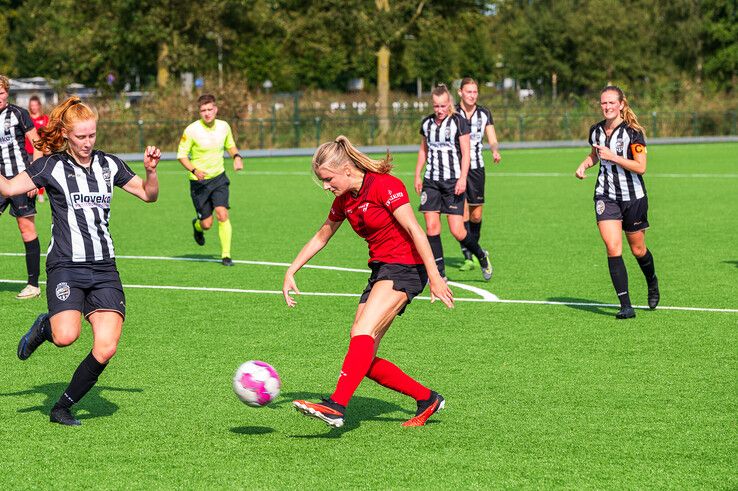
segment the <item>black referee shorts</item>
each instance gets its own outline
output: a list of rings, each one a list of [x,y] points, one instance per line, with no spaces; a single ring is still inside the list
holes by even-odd
[[[436,181],[425,178],[423,184],[419,209],[420,212],[438,212],[449,215],[463,215],[465,194],[455,195],[455,188],[458,179],[441,180]]]
[[[191,198],[199,219],[205,219],[212,216],[214,208],[220,206],[229,209],[229,186],[230,182],[225,172],[224,172],[213,178],[201,181],[193,180],[190,181]]]
[[[649,228],[649,224],[647,216],[648,208],[648,201],[647,196],[638,199],[627,201],[618,201],[601,195],[594,198],[596,218],[598,222],[606,220],[618,220],[622,221],[622,229],[626,232],[635,232]]]
[[[422,293],[428,281],[428,277],[424,264],[410,265],[393,263],[375,262],[370,263],[371,273],[366,287],[361,296],[359,303],[366,303],[370,293],[375,283],[381,280],[391,280],[393,283],[393,289],[397,291],[401,291],[406,294],[408,301],[397,315],[402,315],[407,307],[411,302],[413,298]]]
[[[483,168],[470,169],[467,178],[466,199],[468,204],[472,206],[484,205],[485,184],[486,176],[485,169]]]
[[[4,212],[7,207],[10,206],[10,215],[14,217],[27,217],[36,215],[37,212],[35,207],[36,197],[30,198],[25,194],[20,195],[7,198],[0,197],[0,215]]]
[[[117,311],[124,319],[126,314],[125,297],[119,275],[114,263],[99,265],[87,265],[73,266],[63,265],[57,266],[47,272],[47,285],[46,292],[49,316],[67,310],[75,310],[80,312],[87,318],[96,311]]]

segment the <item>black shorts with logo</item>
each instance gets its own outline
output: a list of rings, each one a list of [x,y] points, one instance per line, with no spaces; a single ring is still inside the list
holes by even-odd
[[[428,281],[428,276],[424,264],[411,265],[392,263],[387,263],[375,261],[369,264],[371,270],[371,274],[366,287],[361,296],[359,303],[366,303],[374,284],[378,281],[383,280],[391,280],[393,283],[393,289],[397,291],[401,291],[406,294],[408,301],[397,315],[402,315],[407,307],[411,302],[413,298],[422,293]]]
[[[467,179],[466,198],[468,204],[473,206],[484,204],[485,184],[486,176],[485,169],[483,168],[470,169]]]
[[[34,216],[37,212],[35,206],[36,198],[30,198],[25,194],[20,195],[7,198],[0,197],[0,214],[2,214],[9,205],[10,207],[10,215],[14,217],[23,217]]]
[[[453,179],[436,181],[425,178],[423,184],[419,209],[420,212],[438,212],[449,215],[463,215],[465,195],[456,195],[454,190],[458,179]]]
[[[617,201],[605,196],[599,195],[594,198],[596,218],[598,222],[608,220],[618,220],[622,221],[622,229],[626,232],[635,232],[649,228],[649,224],[647,216],[648,208],[648,201],[647,196],[638,199],[627,201]]]
[[[215,177],[204,181],[190,180],[191,198],[199,219],[204,219],[211,216],[215,207],[221,206],[229,209],[229,186],[230,182],[225,172],[224,172]]]
[[[125,319],[125,297],[121,281],[115,263],[111,261],[99,264],[71,265],[67,264],[55,266],[47,272],[47,286],[46,291],[48,308],[50,316],[66,310],[74,310],[79,311],[87,318],[96,311],[114,311],[120,313]]]

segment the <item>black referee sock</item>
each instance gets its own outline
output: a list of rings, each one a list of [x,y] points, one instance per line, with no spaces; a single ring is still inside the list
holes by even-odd
[[[473,238],[478,242],[479,242],[480,238],[480,234],[482,222],[477,222],[469,222],[469,230],[471,233]]]
[[[621,305],[621,307],[630,307],[631,305],[628,289],[628,279],[626,267],[621,255],[615,257],[608,257],[608,264],[612,282]]]
[[[472,253],[460,242],[461,246],[461,250],[465,260],[471,260],[472,258]],[[464,222],[464,226],[467,232],[467,235],[471,234],[470,226],[470,222],[468,220]]]
[[[99,363],[90,352],[86,358],[82,361],[74,373],[69,385],[55,405],[57,407],[69,408],[83,398],[84,396],[95,384],[107,365]]]
[[[40,246],[38,238],[36,238],[28,242],[24,242],[26,263],[28,275],[28,284],[37,287],[39,286],[40,260]]]
[[[655,279],[655,267],[652,254],[648,248],[644,256],[636,258],[649,286],[652,284]]]
[[[443,252],[443,248],[441,239],[440,235],[426,235],[429,243],[437,266],[440,274],[442,277],[446,277],[445,270],[445,266]]]

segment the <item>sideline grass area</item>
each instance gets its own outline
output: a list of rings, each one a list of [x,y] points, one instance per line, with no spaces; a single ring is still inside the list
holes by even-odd
[[[380,353],[444,394],[449,404],[425,429],[401,428],[415,403],[365,380],[351,404],[346,427],[334,431],[291,410],[292,398],[330,394],[344,353],[356,298],[303,296],[295,310],[286,309],[279,295],[127,289],[128,317],[118,355],[76,412],[84,420],[81,429],[48,424],[47,412],[92,344],[88,327],[75,345],[60,350],[46,344],[26,363],[15,359],[16,340],[45,306],[45,300],[19,302],[12,298],[21,285],[0,282],[0,433],[0,481],[6,488],[121,489],[184,488],[444,488],[736,488],[738,453],[736,374],[738,367],[738,313],[639,310],[637,319],[620,323],[613,318],[615,308],[459,302],[453,312],[421,300],[413,304],[386,336]],[[453,280],[492,291],[502,299],[614,303],[604,250],[595,226],[591,199],[596,168],[584,183],[572,176],[587,149],[505,151],[502,165],[490,170],[482,244],[491,250],[497,274],[488,285],[477,272],[450,272]],[[651,146],[646,181],[650,199],[648,243],[655,256],[664,305],[738,309],[738,231],[736,144]],[[325,217],[331,201],[310,180],[307,158],[248,160],[244,174],[231,174],[235,259],[288,263]],[[166,162],[160,166],[161,201],[149,206],[116,189],[112,214],[112,230],[118,255],[218,257],[217,233],[209,232],[206,247],[198,248],[191,237],[188,184],[178,163]],[[224,268],[218,264],[119,259],[124,284],[280,290],[283,267],[249,265]],[[240,362],[259,358],[274,364],[284,380],[283,394],[273,406],[254,410],[235,400],[229,379]],[[365,268],[366,245],[345,226],[312,264]],[[296,278],[303,291],[358,293],[364,287],[365,274],[304,269]],[[13,219],[0,218],[0,253],[23,251]],[[26,271],[22,257],[0,256],[0,279],[22,279]],[[645,304],[645,285],[635,260],[626,254],[634,302]],[[396,172],[411,186],[415,155],[398,155]],[[38,223],[43,245],[49,243],[49,204],[41,204]],[[460,263],[459,247],[443,236],[450,264]],[[457,289],[459,297],[477,296]]]

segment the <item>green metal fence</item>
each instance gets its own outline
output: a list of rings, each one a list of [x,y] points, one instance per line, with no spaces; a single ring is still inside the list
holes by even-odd
[[[291,119],[273,117],[267,118],[234,119],[229,121],[240,148],[253,149],[314,147],[343,133],[359,145],[417,144],[420,140],[418,130],[423,114],[403,113],[390,116],[388,133],[381,134],[378,116],[372,115],[337,116],[329,114]],[[573,112],[521,114],[509,112],[493,113],[498,140],[505,142],[519,141],[586,140],[588,128],[597,121],[596,115]],[[98,146],[112,152],[120,153],[142,151],[146,145],[156,144],[166,151],[175,151],[183,130],[192,121],[156,121],[140,119],[136,121],[100,121],[98,131]],[[710,136],[738,135],[738,111],[713,111],[709,112],[695,112],[645,113],[640,115],[640,122],[646,129],[647,137]]]

